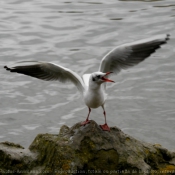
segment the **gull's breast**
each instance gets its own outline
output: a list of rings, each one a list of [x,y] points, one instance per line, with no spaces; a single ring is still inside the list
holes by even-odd
[[[89,91],[85,92],[84,97],[85,104],[90,108],[97,108],[103,105],[105,101],[105,95],[101,90],[99,91]]]

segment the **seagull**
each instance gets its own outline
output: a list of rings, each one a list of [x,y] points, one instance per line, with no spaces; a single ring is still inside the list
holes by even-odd
[[[80,124],[84,126],[90,122],[89,117],[91,112],[91,108],[95,108],[102,107],[104,116],[105,122],[104,124],[99,126],[105,131],[110,131],[110,128],[107,123],[106,118],[106,113],[104,105],[107,98],[106,89],[106,83],[114,83],[114,81],[108,78],[112,75],[117,74],[123,69],[126,69],[135,65],[141,62],[147,58],[158,49],[161,45],[166,43],[170,36],[169,34],[158,35],[153,37],[136,41],[118,46],[105,55],[102,59],[99,67],[98,71],[90,74],[85,74],[81,77],[74,71],[64,67],[50,62],[36,61],[20,61],[13,64],[9,66],[4,66],[5,69],[9,71],[27,75],[33,77],[37,78],[42,80],[51,81],[57,80],[63,83],[70,81],[75,85],[82,96],[89,110],[87,117],[85,121]]]

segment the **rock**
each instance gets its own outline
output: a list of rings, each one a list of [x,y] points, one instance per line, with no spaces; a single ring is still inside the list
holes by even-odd
[[[25,149],[21,146],[20,145],[8,142],[2,142],[4,143],[0,143],[0,174],[15,174],[16,172],[21,174],[23,174],[19,172],[29,169],[30,167],[34,167],[32,165],[34,161],[35,161],[37,157],[37,153],[34,153],[29,150],[30,149]]]
[[[110,132],[106,131],[102,131],[100,127],[93,120],[87,126],[81,126],[79,122],[72,127],[62,126],[58,135],[48,134],[39,134],[34,140],[29,149],[25,149],[19,145],[7,142],[0,144],[0,173],[29,174],[60,174],[64,175],[71,174],[75,175],[78,174],[126,174],[157,174],[175,174],[175,153],[171,152],[157,144],[153,145],[139,141],[124,133],[118,127],[113,127]]]

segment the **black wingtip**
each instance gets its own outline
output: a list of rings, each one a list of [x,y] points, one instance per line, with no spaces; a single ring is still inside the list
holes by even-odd
[[[7,70],[9,70],[11,69],[6,66],[3,67]]]
[[[14,72],[14,70],[6,66],[3,67],[8,71],[13,72]]]
[[[161,43],[160,44],[160,45],[165,44],[166,44],[169,39],[170,41],[170,34],[166,34],[165,40],[164,38]],[[157,47],[160,48],[160,47],[161,46]]]

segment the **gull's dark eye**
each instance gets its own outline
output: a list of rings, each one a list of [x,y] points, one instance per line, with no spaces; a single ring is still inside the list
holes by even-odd
[[[95,79],[96,78],[92,77],[92,81],[95,81]]]
[[[98,75],[97,74],[97,78],[100,78],[102,76]]]

